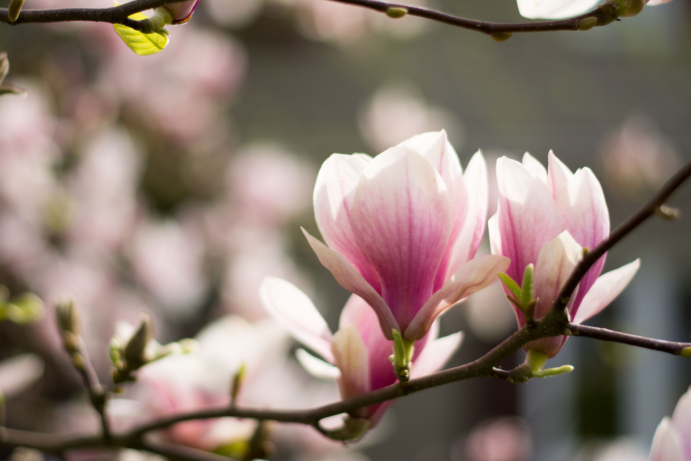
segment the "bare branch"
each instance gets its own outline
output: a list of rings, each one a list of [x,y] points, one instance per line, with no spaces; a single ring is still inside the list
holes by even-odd
[[[186,1],[184,0],[134,0],[134,1],[110,8],[71,8],[48,10],[23,10],[15,22],[10,22],[8,9],[0,8],[0,21],[13,25],[36,23],[49,23],[78,21],[93,22],[101,22],[115,24],[122,24],[142,32],[149,32],[146,24],[128,18],[132,14],[152,9],[166,5]]]
[[[562,20],[519,23],[493,23],[468,19],[425,8],[375,0],[331,0],[340,3],[366,8],[396,17],[407,15],[419,17],[489,35],[499,40],[507,39],[514,33],[587,30],[595,26],[603,26],[609,24],[617,19],[617,9],[609,4],[602,5],[590,12],[576,17]],[[102,22],[124,25],[143,32],[148,32],[147,25],[128,18],[129,15],[168,4],[180,2],[186,0],[137,0],[112,8],[75,8],[48,10],[23,10],[15,22],[9,20],[10,15],[8,9],[0,9],[0,21],[14,25],[32,23],[47,23],[77,21]],[[396,16],[391,12],[397,12]]]
[[[676,355],[682,355],[684,348],[690,348],[690,343],[675,342],[655,339],[609,330],[604,328],[600,328],[583,325],[571,324],[568,328],[574,336],[578,336],[592,338],[604,341],[615,342],[658,351],[665,352]]]

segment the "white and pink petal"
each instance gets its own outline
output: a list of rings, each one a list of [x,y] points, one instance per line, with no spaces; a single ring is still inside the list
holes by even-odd
[[[266,277],[260,287],[260,297],[265,308],[272,316],[278,322],[282,325],[299,341],[319,354],[328,361],[332,361],[331,347],[332,335],[325,321],[312,302],[302,291],[289,282],[275,277]]]
[[[457,333],[440,338],[432,341],[428,341],[423,350],[413,364],[411,370],[411,377],[414,378],[422,377],[440,370],[454,354],[460,346],[463,340],[463,332],[457,332]]]

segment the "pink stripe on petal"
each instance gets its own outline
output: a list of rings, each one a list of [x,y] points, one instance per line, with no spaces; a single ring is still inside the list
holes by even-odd
[[[592,249],[607,237],[610,231],[609,215],[603,192],[600,184],[591,170],[586,167],[577,171],[567,185],[562,188],[555,201],[559,212],[563,229],[568,231],[580,246]],[[607,256],[603,255],[590,269],[580,283],[580,288],[575,299],[575,307],[578,308],[584,297],[601,273]]]
[[[383,299],[375,290],[355,269],[343,256],[327,247],[321,242],[302,229],[309,243],[323,265],[330,271],[341,286],[365,299],[369,305],[373,308],[377,316],[384,334],[390,339],[392,330],[399,328],[389,308]]]
[[[351,225],[351,210],[353,199],[361,174],[372,159],[362,154],[347,155],[335,154],[327,159],[320,169],[316,183],[313,198],[316,222],[325,241],[329,247],[344,256],[375,289],[380,293],[380,283],[376,273],[364,254],[353,232]]]
[[[466,264],[446,282],[444,286],[431,297],[420,310],[405,332],[404,337],[408,339],[419,339],[423,337],[437,317],[447,309],[463,299],[497,281],[496,273],[507,271],[510,261],[504,256],[488,255],[475,258]]]
[[[507,274],[516,281],[520,281],[526,266],[537,261],[541,247],[548,241],[557,237],[561,231],[559,214],[545,184],[533,175],[519,162],[503,157],[497,160],[497,179],[499,192],[498,225],[501,242],[502,254],[510,258],[511,262]]]
[[[640,267],[640,261],[637,259],[631,263],[602,275],[598,278],[584,297],[580,305],[576,307],[576,312],[572,313],[573,323],[579,324],[597,314],[613,301],[626,287],[630,282]]]
[[[398,146],[387,151],[375,158],[363,173],[354,198],[351,219],[354,232],[364,252],[379,275],[382,288],[382,296],[391,310],[401,330],[405,330],[418,311],[432,294],[435,276],[446,249],[453,223],[450,198],[443,180],[422,156],[406,147]]]
[[[468,197],[461,166],[457,153],[448,141],[446,131],[426,133],[414,137],[402,143],[402,145],[410,148],[424,157],[442,178],[447,188],[451,202],[452,216],[452,228],[445,252],[438,268],[433,288],[433,292],[440,288],[451,274],[448,269],[455,245],[465,223],[468,211]]]

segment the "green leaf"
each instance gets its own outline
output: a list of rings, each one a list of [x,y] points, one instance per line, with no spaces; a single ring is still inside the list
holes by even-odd
[[[148,55],[155,54],[163,50],[168,43],[168,38],[165,34],[157,32],[146,34],[121,24],[114,24],[115,30],[129,48],[133,50],[138,55]],[[147,16],[142,13],[136,13],[128,17],[131,19],[138,20],[148,20]]]
[[[517,301],[520,301],[521,297],[521,289],[517,283],[510,277],[504,273],[500,272],[496,274],[501,281],[510,291],[514,296]]]

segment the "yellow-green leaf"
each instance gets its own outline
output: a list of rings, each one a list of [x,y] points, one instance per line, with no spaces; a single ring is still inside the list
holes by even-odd
[[[120,24],[114,24],[115,30],[129,48],[139,55],[148,55],[155,54],[163,50],[168,43],[168,37],[164,34],[156,32],[145,34],[136,30]],[[138,20],[147,20],[147,16],[142,13],[136,13],[128,17],[131,19]]]

